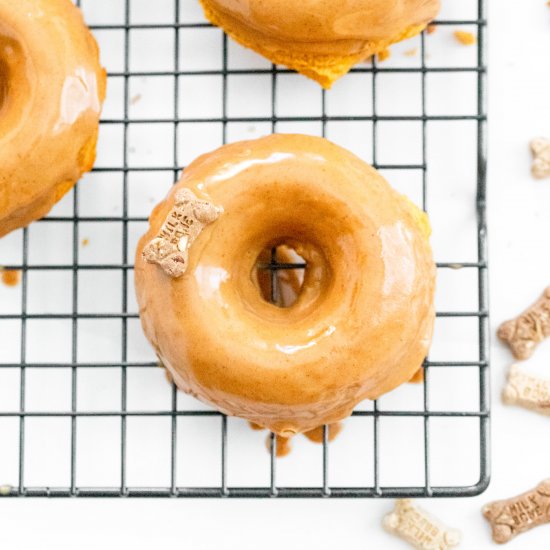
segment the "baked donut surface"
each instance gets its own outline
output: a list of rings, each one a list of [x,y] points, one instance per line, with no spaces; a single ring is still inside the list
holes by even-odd
[[[105,96],[106,74],[100,64],[97,44],[83,21],[80,11],[68,0],[0,0],[0,236],[44,216],[52,207],[94,163],[100,111]]]
[[[347,417],[358,402],[366,398],[373,399],[409,380],[421,365],[427,353],[433,329],[435,268],[428,240],[430,230],[426,215],[391,188],[377,171],[347,151],[323,139],[300,135],[276,135],[228,145],[195,160],[150,217],[150,228],[136,247],[135,284],[144,332],[179,388],[197,397],[225,413],[240,416],[287,437]],[[268,303],[257,266],[270,248],[285,245],[307,263],[296,301],[287,308]],[[201,229],[191,242],[186,227],[196,227]]]
[[[391,44],[411,37],[421,32],[438,13],[440,6],[439,0],[213,0],[200,0],[207,18],[238,42],[258,52],[277,64],[282,64],[315,80],[326,88],[350,70],[352,66],[385,49]]]

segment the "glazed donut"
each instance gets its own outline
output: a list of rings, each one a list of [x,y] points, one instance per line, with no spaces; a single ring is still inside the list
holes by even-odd
[[[351,153],[321,138],[298,135],[276,135],[226,146],[193,161],[165,199],[152,212],[149,229],[137,245],[135,283],[143,330],[178,387],[230,415],[240,416],[286,437],[344,419],[363,398],[374,399],[409,380],[421,365],[427,353],[433,329],[435,269],[428,240],[430,230],[426,215],[388,185],[379,173]],[[295,302],[289,307],[278,307],[265,300],[257,274],[256,264],[264,252],[282,244],[292,249],[306,262],[304,279]]]
[[[45,215],[52,207],[94,163],[100,111],[105,96],[106,74],[99,64],[99,52],[96,42],[85,25],[79,10],[68,0],[0,0],[0,237]]]
[[[235,0],[200,0],[206,17],[242,45],[258,52],[276,64],[284,65],[317,81],[325,88],[330,88],[333,82],[349,71],[352,66],[385,49],[391,44],[411,37],[419,33],[437,15],[440,5],[439,0]]]

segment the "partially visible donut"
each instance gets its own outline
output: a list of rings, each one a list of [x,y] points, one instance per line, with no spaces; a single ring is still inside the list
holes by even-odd
[[[346,418],[360,400],[376,398],[411,378],[426,357],[433,329],[435,268],[428,240],[429,227],[426,215],[391,188],[378,172],[349,152],[321,138],[298,135],[274,135],[260,139],[228,145],[195,160],[150,217],[150,228],[138,244],[135,267],[135,282],[143,330],[179,388],[231,415],[241,416],[286,437]],[[291,248],[308,263],[296,301],[287,308],[269,304],[256,268],[265,251],[282,244]]]
[[[68,0],[0,0],[0,237],[45,215],[52,207],[94,163],[100,111],[105,96],[106,74],[100,64],[97,44],[83,21],[80,11]]]
[[[352,66],[385,49],[391,44],[411,37],[421,32],[438,13],[440,6],[440,0],[200,0],[207,18],[244,46],[253,49],[275,63],[287,66],[317,81],[325,88],[330,88],[333,82],[349,71]]]

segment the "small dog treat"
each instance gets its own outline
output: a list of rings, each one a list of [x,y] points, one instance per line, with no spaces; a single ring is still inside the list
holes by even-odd
[[[524,360],[530,357],[539,343],[550,335],[550,287],[547,287],[540,298],[530,307],[516,318],[505,322],[501,324],[497,332],[498,337],[509,345],[515,358],[519,360]]]
[[[540,179],[550,176],[550,139],[542,138],[535,138],[530,143],[530,147],[533,155],[532,174],[535,178]]]
[[[205,226],[215,221],[223,211],[222,207],[217,207],[207,201],[199,200],[191,190],[184,188],[176,193],[174,206],[168,216],[156,238],[151,241],[143,250],[143,256],[148,263],[156,263],[170,276],[176,278],[181,276],[187,268],[188,250]]]
[[[484,516],[491,524],[493,540],[498,543],[506,543],[517,535],[537,526],[550,522],[550,479],[546,479],[537,485],[534,489],[512,498],[493,502],[485,506],[482,511]]]
[[[419,550],[445,550],[457,546],[460,542],[461,536],[459,531],[445,526],[433,516],[414,504],[409,498],[395,501],[395,510],[383,517],[383,527],[389,532],[402,538]]]
[[[507,383],[503,391],[502,396],[504,403],[511,405],[517,405],[546,415],[550,415],[550,379],[543,379],[520,372],[519,365],[512,365],[509,372]]]

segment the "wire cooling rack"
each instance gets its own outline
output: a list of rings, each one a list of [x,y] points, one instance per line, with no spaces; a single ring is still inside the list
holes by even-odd
[[[43,220],[0,240],[0,264],[23,272],[21,284],[15,289],[0,288],[0,496],[341,497],[469,496],[483,492],[489,481],[489,384],[485,177],[485,6],[482,0],[445,3],[436,31],[393,47],[390,60],[361,64],[326,93],[302,77],[244,50],[204,21],[195,0],[158,0],[154,11],[142,0],[84,0],[78,2],[98,39],[109,74],[108,99],[104,109],[96,168]],[[144,232],[148,213],[194,156],[231,140],[287,131],[320,134],[351,149],[378,168],[396,187],[430,213],[438,272],[437,319],[433,347],[424,365],[424,383],[405,385],[377,401],[361,403],[336,440],[316,446],[298,437],[290,457],[276,458],[276,440],[254,432],[240,419],[227,418],[168,385],[141,333],[133,291],[133,255],[137,238]],[[477,46],[468,48],[453,41],[453,30],[471,30],[477,37]]]

